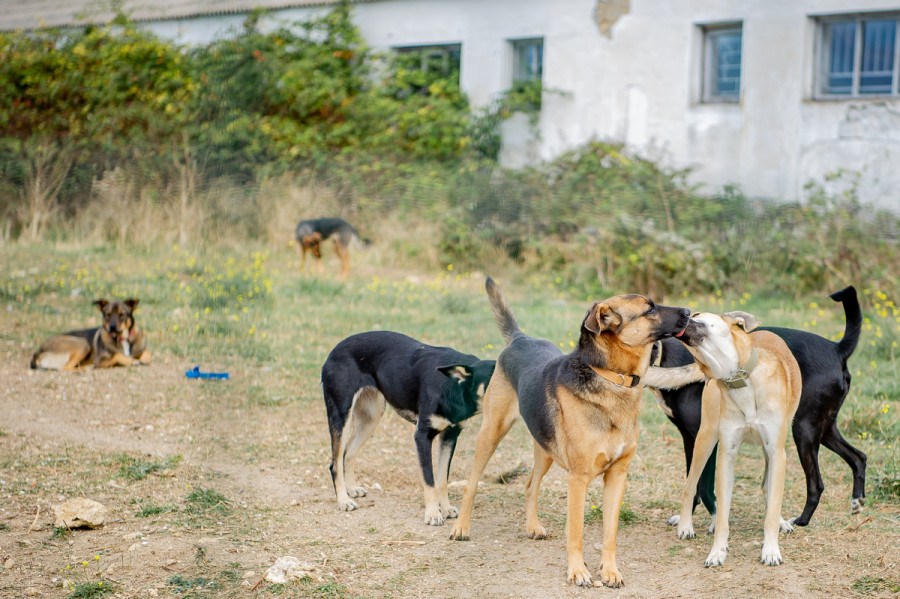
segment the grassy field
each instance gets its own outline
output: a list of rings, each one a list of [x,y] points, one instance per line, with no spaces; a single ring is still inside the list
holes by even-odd
[[[506,569],[514,588],[489,567],[493,547],[445,542],[449,531],[421,525],[421,494],[409,427],[390,412],[364,452],[363,480],[383,487],[358,513],[338,514],[326,469],[329,452],[318,372],[332,345],[351,333],[374,329],[400,331],[427,342],[493,359],[502,347],[483,289],[484,274],[491,274],[505,290],[518,319],[528,334],[550,339],[567,352],[577,340],[578,326],[593,298],[573,296],[562,281],[510,272],[461,272],[449,265],[438,273],[393,267],[389,252],[354,253],[354,274],[346,281],[336,280],[337,261],[326,260],[326,274],[299,273],[299,256],[288,248],[191,250],[175,247],[125,250],[103,247],[17,245],[0,247],[0,355],[3,377],[0,435],[0,596],[102,596],[104,583],[122,596],[233,596],[396,597],[423,596],[435,584],[451,585],[429,596],[577,596],[581,591],[564,585],[564,487],[559,469],[551,471],[540,505],[552,538],[535,565],[521,529],[522,479],[500,486],[487,477],[530,464],[530,442],[523,426],[515,427],[492,461],[476,506],[475,525],[488,533],[494,521],[508,529],[492,538],[515,564]],[[895,596],[900,589],[900,362],[900,309],[880,291],[856,280],[866,318],[860,345],[850,362],[854,381],[838,422],[848,440],[868,455],[867,507],[861,516],[849,516],[850,469],[826,448],[819,454],[827,489],[811,526],[784,540],[786,583],[766,583],[752,596]],[[704,596],[704,584],[719,585],[720,596],[748,596],[763,567],[753,564],[761,535],[760,456],[748,447],[739,462],[733,526],[734,552],[721,575],[701,568],[709,540],[679,541],[663,521],[674,510],[684,470],[680,438],[647,392],[638,458],[629,475],[625,524],[620,532],[627,596]],[[28,372],[27,361],[48,334],[99,323],[93,298],[140,297],[138,323],[148,331],[153,359],[151,366],[70,374]],[[836,340],[843,333],[843,310],[822,294],[797,301],[755,295],[653,298],[664,303],[711,311],[742,309],[755,314],[763,324],[803,328]],[[116,522],[91,532],[52,529],[51,508],[61,497],[90,496],[110,505]],[[297,554],[316,566],[306,580],[286,585],[264,583],[259,576],[280,555]],[[799,514],[806,485],[791,441],[785,516]],[[479,418],[462,439],[450,480],[467,477]],[[185,381],[184,371],[194,366],[232,373],[227,383]],[[592,486],[585,516],[592,523],[602,491]],[[599,564],[599,554],[585,547],[590,567]],[[671,590],[672,573],[687,586]],[[609,289],[611,294],[641,289]]]

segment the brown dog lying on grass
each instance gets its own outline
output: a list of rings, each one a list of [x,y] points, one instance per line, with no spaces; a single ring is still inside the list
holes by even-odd
[[[149,354],[146,350],[146,341],[143,331],[135,327],[134,312],[140,300],[133,298],[124,301],[100,299],[93,302],[100,310],[103,316],[101,327],[72,331],[51,337],[40,346],[33,356],[30,365],[32,369],[73,370],[92,365],[97,368],[104,368],[118,365],[127,366],[137,363],[149,363]]]

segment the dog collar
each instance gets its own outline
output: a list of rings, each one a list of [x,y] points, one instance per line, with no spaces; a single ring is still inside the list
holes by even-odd
[[[593,371],[606,380],[617,385],[629,388],[633,388],[639,385],[641,380],[639,376],[635,375],[625,375],[611,370],[599,368],[592,365],[589,366]]]
[[[758,363],[758,350],[754,347],[751,351],[750,355],[744,365],[739,368],[737,372],[727,379],[721,379],[728,389],[739,389],[747,387],[750,374]]]

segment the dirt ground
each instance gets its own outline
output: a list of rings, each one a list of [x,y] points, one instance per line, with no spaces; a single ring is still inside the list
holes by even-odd
[[[762,463],[748,456],[739,462],[732,522],[731,552],[724,568],[706,569],[702,564],[712,540],[706,534],[681,542],[664,521],[675,509],[683,472],[680,442],[674,429],[657,413],[645,418],[639,455],[631,467],[626,503],[635,517],[619,527],[619,565],[627,585],[622,589],[582,589],[566,584],[564,516],[566,503],[563,471],[553,467],[541,492],[540,511],[551,538],[532,542],[523,533],[523,476],[504,486],[493,479],[521,462],[530,465],[530,441],[523,425],[517,425],[492,459],[477,498],[471,542],[448,541],[450,526],[427,527],[410,425],[389,410],[362,454],[359,477],[370,492],[355,513],[339,512],[331,489],[325,417],[317,383],[284,371],[231,369],[231,381],[188,381],[183,374],[190,365],[160,354],[151,366],[69,373],[28,371],[29,349],[8,334],[0,338],[0,587],[0,597],[69,597],[66,582],[101,579],[117,586],[119,597],[293,596],[308,597],[755,597],[897,597],[900,530],[895,505],[870,505],[861,516],[849,515],[849,469],[823,448],[826,492],[811,525],[781,538],[785,564],[772,568],[759,564],[763,506],[758,486]],[[107,505],[109,521],[101,529],[54,531],[52,506],[80,495]],[[261,575],[279,557],[291,555],[316,567],[305,581],[272,586]],[[458,505],[471,462],[479,418],[464,433],[451,471],[451,500]],[[803,500],[802,475],[791,445],[786,513],[798,512]],[[126,458],[163,461],[181,455],[181,459],[137,481],[122,474]],[[600,526],[596,521],[585,527],[585,558],[592,571],[599,567]],[[187,499],[193,491],[211,489],[228,499],[200,509]],[[594,483],[588,502],[598,503],[602,493]],[[708,516],[697,513],[698,532],[708,524]],[[140,514],[147,507],[159,508],[154,515]],[[265,391],[271,387],[284,391],[277,397]],[[644,412],[657,409],[648,397]]]

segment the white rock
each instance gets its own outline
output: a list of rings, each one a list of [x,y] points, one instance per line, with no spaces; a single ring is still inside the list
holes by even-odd
[[[106,517],[106,510],[105,506],[95,501],[84,498],[74,498],[54,507],[55,520],[54,527],[60,527],[77,528],[82,527],[95,528],[103,525]]]
[[[291,580],[295,580],[309,577],[320,582],[323,580],[317,573],[315,566],[311,564],[303,562],[292,556],[286,556],[278,559],[273,566],[268,569],[264,579],[274,584],[283,584]]]

